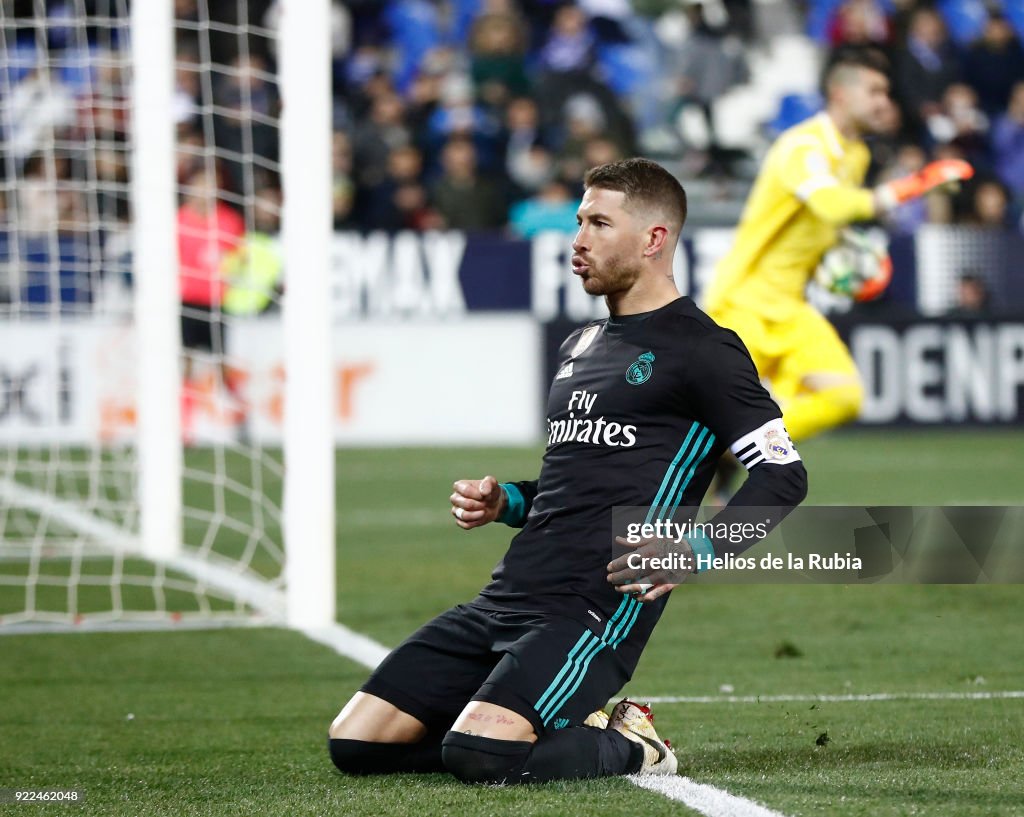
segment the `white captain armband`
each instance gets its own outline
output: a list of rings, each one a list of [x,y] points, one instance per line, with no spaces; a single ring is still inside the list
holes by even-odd
[[[748,471],[752,468],[763,463],[780,465],[800,461],[801,459],[790,438],[781,418],[776,418],[739,438],[729,447],[732,452]]]

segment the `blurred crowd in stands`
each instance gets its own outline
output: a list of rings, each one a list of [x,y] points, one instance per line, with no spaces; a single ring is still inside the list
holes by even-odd
[[[890,131],[873,139],[872,182],[911,172],[933,157],[962,156],[977,166],[978,176],[957,196],[912,203],[893,213],[889,228],[908,233],[927,221],[1019,227],[1024,203],[1024,2],[1013,0],[396,0],[335,0],[332,11],[334,101],[333,206],[335,228],[366,230],[432,229],[503,230],[526,237],[551,227],[573,230],[583,171],[594,165],[638,152],[663,161],[685,179],[748,182],[773,135],[821,106],[820,98],[803,90],[771,102],[778,115],[744,142],[722,144],[717,101],[737,88],[757,83],[750,56],[769,55],[782,18],[824,54],[831,45],[859,43],[883,48],[891,59],[894,103]],[[4,146],[0,219],[18,216],[21,231],[87,224],[124,225],[128,217],[127,103],[129,75],[122,23],[76,20],[83,4],[102,21],[126,7],[116,0],[49,2],[46,22],[17,25],[18,7],[28,19],[39,5],[17,1],[3,31],[6,47],[0,79],[0,117]],[[274,33],[281,12],[277,0],[174,0],[178,19],[175,106],[178,140],[177,164],[183,207],[196,206],[189,188],[218,190],[222,205],[239,211],[249,229],[274,232],[280,198]],[[704,139],[694,141],[681,123],[695,115],[704,127]],[[108,255],[124,252],[116,237]]]
[[[338,227],[389,229],[437,227],[496,229],[505,226],[523,236],[552,225],[572,225],[582,172],[591,165],[640,151],[670,161],[682,176],[744,175],[757,165],[734,160],[737,153],[762,151],[772,133],[767,130],[739,150],[720,147],[715,138],[715,101],[734,87],[753,80],[745,54],[766,46],[757,5],[746,0],[687,2],[480,0],[357,2],[336,9],[335,221]],[[871,181],[911,172],[933,157],[963,156],[978,168],[978,178],[955,198],[936,196],[898,210],[889,225],[896,232],[911,232],[926,221],[1008,226],[1019,222],[1024,199],[1024,51],[1021,46],[1024,4],[949,0],[935,4],[911,0],[808,0],[803,31],[825,50],[841,43],[882,47],[891,60],[894,103],[890,131],[872,140],[875,159]],[[710,137],[704,145],[690,145],[677,125],[679,110],[691,106],[704,116]],[[792,120],[776,120],[778,130],[822,104],[812,96]]]

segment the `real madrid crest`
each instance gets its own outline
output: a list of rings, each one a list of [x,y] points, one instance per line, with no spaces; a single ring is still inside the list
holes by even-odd
[[[648,381],[653,373],[653,364],[655,357],[653,353],[649,352],[644,352],[628,368],[626,374],[626,380],[629,384],[638,386]]]
[[[778,460],[783,459],[789,455],[790,451],[790,444],[784,435],[778,429],[770,429],[765,432],[764,451],[766,458]]]

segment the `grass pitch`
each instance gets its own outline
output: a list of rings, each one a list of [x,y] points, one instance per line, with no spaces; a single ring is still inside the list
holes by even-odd
[[[527,788],[470,788],[441,775],[354,779],[335,774],[325,753],[325,727],[367,671],[289,631],[236,629],[205,632],[17,636],[0,638],[0,787],[77,788],[86,791],[85,805],[0,805],[0,813],[71,811],[117,815],[444,815],[693,814],[689,809],[618,779]],[[1024,689],[1024,595],[1019,587],[692,586],[676,592],[627,692],[641,696],[688,696],[855,695],[878,692],[972,694]],[[1024,815],[1024,699],[995,699],[655,704],[659,729],[679,749],[681,774],[755,800],[786,815]],[[344,623],[392,645],[424,620],[477,591],[510,538],[500,526],[467,534],[455,529],[446,510],[452,478],[493,473],[502,478],[524,478],[536,473],[539,452],[515,450],[366,451],[339,454],[339,609]],[[811,501],[823,504],[1021,504],[1017,434],[887,434],[852,432],[801,446],[811,478]]]

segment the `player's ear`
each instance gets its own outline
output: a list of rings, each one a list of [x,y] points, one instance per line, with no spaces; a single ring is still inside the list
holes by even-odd
[[[644,257],[652,257],[664,251],[667,246],[669,231],[666,226],[659,224],[655,224],[648,229],[647,234],[647,241],[643,251]]]

